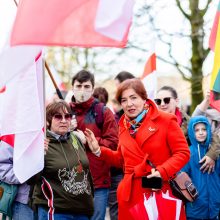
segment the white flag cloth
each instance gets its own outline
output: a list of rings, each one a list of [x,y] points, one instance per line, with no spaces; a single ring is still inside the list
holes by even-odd
[[[32,63],[35,59],[37,54],[39,54],[42,49],[41,47],[37,46],[20,46],[12,47],[6,46],[0,55],[0,88],[1,88],[11,79],[16,75],[27,70]]]
[[[7,83],[5,92],[1,94],[1,99],[3,108],[1,110],[1,130],[0,132],[1,136],[14,135],[14,145],[13,166],[15,175],[21,183],[25,182],[29,178],[43,169],[44,163],[44,137],[43,132],[44,120],[43,105],[44,107],[43,98],[43,87],[42,72],[43,70],[42,59],[41,55],[36,62],[33,58],[31,65],[27,66],[25,71],[19,72]],[[17,67],[16,62],[9,64],[16,69]],[[19,57],[22,57],[25,50],[20,53]]]
[[[117,0],[117,8],[116,6],[113,2],[112,0],[100,0],[98,5],[96,17],[95,22],[95,30],[101,34],[115,40],[122,41],[128,30],[129,25],[130,27],[132,17],[134,2],[134,0]]]
[[[153,52],[152,52],[149,57],[145,65],[144,71],[142,76],[141,78],[147,92],[149,98],[153,100],[155,97],[156,92],[157,88],[157,82],[156,65],[156,54]]]

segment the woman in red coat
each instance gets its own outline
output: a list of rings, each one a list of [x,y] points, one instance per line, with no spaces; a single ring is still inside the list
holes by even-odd
[[[119,207],[119,220],[133,220],[135,219],[131,214],[129,210],[136,204],[143,199],[143,194],[148,195],[153,191],[150,189],[142,188],[141,179],[142,176],[155,177],[161,177],[163,182],[162,192],[170,191],[170,187],[168,183],[169,178],[174,176],[189,160],[190,154],[186,140],[177,122],[176,116],[163,112],[158,110],[155,104],[150,100],[147,97],[146,91],[142,83],[139,79],[130,79],[123,82],[119,87],[117,91],[116,97],[124,110],[124,114],[119,123],[119,143],[117,151],[113,151],[109,149],[99,146],[92,132],[88,128],[85,132],[91,151],[102,159],[117,167],[123,166],[124,170],[124,177],[118,186],[117,195]],[[185,219],[185,213],[183,207],[182,207],[180,219]],[[148,160],[157,168],[155,170],[149,165]],[[170,220],[169,216],[166,218]]]

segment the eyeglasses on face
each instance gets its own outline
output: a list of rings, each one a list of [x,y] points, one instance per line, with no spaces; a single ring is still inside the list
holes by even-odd
[[[53,117],[55,120],[60,121],[64,118],[65,120],[70,121],[72,119],[72,115],[68,113],[69,114],[63,114],[65,115],[59,114],[55,114]]]
[[[166,97],[162,99],[154,99],[154,100],[157,105],[161,105],[162,101],[166,104],[169,104],[172,97]]]

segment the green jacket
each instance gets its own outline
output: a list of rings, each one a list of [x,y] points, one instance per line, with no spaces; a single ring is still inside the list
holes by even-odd
[[[55,209],[54,213],[83,214],[92,216],[94,211],[93,202],[93,186],[92,179],[89,167],[89,162],[85,152],[84,147],[75,135],[71,134],[66,140],[58,140],[49,133],[48,132],[46,137],[50,139],[49,146],[48,150],[45,156],[45,165],[41,175],[49,184],[52,190],[53,196],[53,205]],[[41,185],[42,183],[42,179],[36,183],[33,195],[33,205],[41,205],[48,209],[48,202],[43,193]]]

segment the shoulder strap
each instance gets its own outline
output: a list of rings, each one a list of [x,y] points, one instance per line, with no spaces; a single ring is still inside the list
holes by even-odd
[[[92,106],[92,110],[95,118],[96,123],[99,129],[102,129],[104,121],[104,110],[105,106],[104,103],[98,102],[100,101],[95,100]]]

